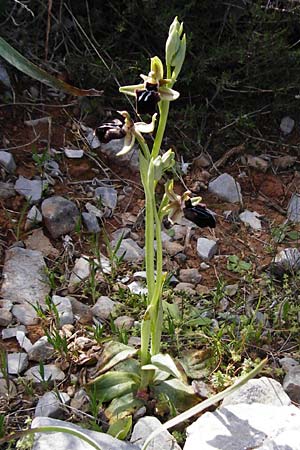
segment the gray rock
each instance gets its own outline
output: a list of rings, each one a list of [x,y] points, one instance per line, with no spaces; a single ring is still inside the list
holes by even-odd
[[[34,366],[29,369],[25,372],[25,377],[27,380],[31,380],[36,383],[40,383],[45,381],[52,382],[56,382],[63,381],[65,377],[64,372],[58,368],[55,364],[47,364],[43,366],[44,372],[44,374],[41,374],[40,366]]]
[[[91,322],[93,317],[91,309],[89,305],[81,302],[76,299],[77,298],[69,297],[72,306],[72,310],[75,317],[81,323],[87,323]]]
[[[187,227],[183,225],[176,224],[175,223],[171,229],[174,233],[173,239],[176,240],[184,240],[187,233]]]
[[[11,198],[12,197],[16,195],[16,192],[13,184],[8,182],[4,182],[0,181],[0,198],[5,199]]]
[[[13,305],[13,304],[10,300],[4,299],[0,299],[0,306],[1,308],[11,310],[11,309]]]
[[[85,206],[86,210],[91,214],[92,214],[98,218],[101,219],[103,216],[105,214],[92,204],[88,202]]]
[[[146,280],[147,276],[146,271],[137,271],[133,273],[133,279],[136,280],[140,281],[142,280]],[[156,278],[156,274],[155,272],[155,276]]]
[[[86,139],[91,149],[97,149],[99,148],[101,144],[93,129],[82,125],[81,126],[85,134]]]
[[[64,426],[83,433],[95,441],[102,450],[140,450],[139,446],[127,442],[121,441],[107,434],[89,430],[70,423],[55,419],[42,417],[36,417],[32,422],[31,427],[34,428],[44,426]],[[60,432],[56,432],[54,433],[39,433],[35,435],[34,442],[32,450],[48,450],[53,447],[54,442],[55,444],[55,450],[91,450],[91,446],[87,443],[72,435]]]
[[[180,281],[188,283],[196,284],[200,283],[202,279],[202,275],[200,274],[196,268],[190,268],[186,269],[181,269],[179,273],[179,277]]]
[[[44,235],[43,231],[40,227],[39,229],[33,230],[31,234],[29,236],[25,241],[26,247],[28,249],[40,251],[44,256],[50,256],[54,258],[58,257],[58,256],[60,252],[54,247],[53,246],[48,238]]]
[[[286,135],[290,134],[293,130],[295,125],[295,123],[294,119],[293,119],[288,116],[286,116],[282,118],[280,125],[280,129],[283,134]]]
[[[45,224],[52,237],[55,238],[68,233],[74,230],[80,218],[80,214],[76,205],[71,201],[60,196],[53,196],[43,201],[41,208]]]
[[[119,329],[128,330],[134,326],[134,322],[135,322],[133,318],[126,316],[121,316],[114,320],[114,322],[115,326]]]
[[[180,265],[183,265],[187,260],[187,255],[186,255],[183,253],[179,253],[174,256],[174,260]]]
[[[163,244],[163,249],[171,256],[175,256],[175,255],[184,251],[184,247],[179,242],[173,241],[164,241]]]
[[[247,155],[246,157],[242,159],[242,163],[246,163],[248,166],[256,169],[263,172],[266,172],[270,166],[270,161],[267,160],[261,157],[251,155]]]
[[[124,228],[121,228],[112,233],[112,237],[115,242],[117,242],[122,236],[122,239],[125,239],[129,237],[131,232],[131,229],[127,227],[122,227]]]
[[[8,339],[15,337],[16,337],[17,331],[22,331],[26,332],[26,330],[25,326],[21,325],[20,326],[9,328],[3,329],[2,332],[2,338],[3,340]]]
[[[29,339],[26,336],[24,332],[25,331],[17,331],[16,334],[16,338],[21,348],[25,350],[28,353],[31,349],[33,345]]]
[[[94,214],[85,212],[82,213],[83,222],[89,233],[99,233],[101,229],[98,222],[97,218]]]
[[[79,390],[75,392],[74,396],[71,400],[71,407],[76,409],[78,413],[78,411],[86,412],[89,410],[90,404],[90,399],[88,395],[84,389],[80,388]]]
[[[280,367],[281,366],[285,372],[288,372],[293,368],[300,365],[299,364],[295,359],[294,359],[290,357],[284,357],[279,360]]]
[[[47,337],[43,336],[33,344],[31,349],[28,352],[28,356],[29,360],[38,362],[40,361],[44,362],[46,361],[53,356],[54,352],[53,346],[49,343]]]
[[[295,223],[299,223],[300,221],[300,195],[296,193],[294,194],[293,194],[290,200],[288,207],[287,216],[288,220],[293,222]]]
[[[16,182],[14,187],[17,192],[28,200],[30,204],[34,204],[38,203],[41,199],[42,197],[43,187],[43,183],[42,179],[30,180],[22,176],[20,176]]]
[[[0,151],[0,166],[2,166],[8,173],[12,173],[15,171],[16,167],[16,166],[13,155],[11,153],[4,151]]]
[[[44,394],[39,400],[35,410],[35,417],[50,417],[60,419],[58,418],[63,418],[64,414],[64,410],[63,405],[65,404],[69,404],[70,400],[69,394],[62,392],[51,391]]]
[[[300,403],[300,366],[296,366],[292,368],[291,368],[286,375],[283,381],[283,387],[284,391],[288,394],[292,401],[298,404]]]
[[[248,210],[245,210],[244,212],[239,215],[240,220],[244,223],[250,226],[253,230],[258,231],[260,231],[262,228],[261,222],[259,219],[260,216],[256,211],[252,212]]]
[[[3,273],[3,282],[1,290],[1,296],[11,301],[32,307],[27,303],[45,305],[45,297],[49,294],[50,288],[47,283],[45,272],[46,266],[41,252],[15,247],[6,251]]]
[[[61,329],[64,325],[69,324],[73,324],[74,322],[74,318],[72,309],[72,305],[70,299],[67,297],[62,297],[57,295],[53,295],[52,297],[52,301],[55,306],[56,306],[59,318],[59,326]]]
[[[211,182],[210,182],[208,187],[209,191],[216,195],[220,198],[228,202],[234,203],[238,202],[242,203],[242,198],[241,189],[239,184],[230,174],[224,173]]]
[[[232,284],[225,286],[224,291],[227,296],[231,297],[235,296],[237,292],[239,287],[238,283],[234,284]]]
[[[216,241],[210,239],[204,238],[198,238],[197,243],[197,253],[200,258],[204,260],[208,261],[213,258],[213,256],[217,253],[218,249],[218,245]]]
[[[300,413],[299,409],[292,405],[288,406],[278,406],[267,404],[262,404],[254,403],[252,404],[246,404],[230,405],[214,412],[207,412],[198,419],[192,425],[187,428],[187,439],[184,446],[184,450],[238,450],[245,449],[268,450],[300,450],[300,430],[299,426],[300,418]]]
[[[23,371],[27,369],[28,365],[28,358],[26,353],[11,353],[7,354],[7,369],[9,374],[12,375],[18,375],[22,373]]]
[[[76,259],[74,267],[71,273],[69,282],[68,286],[69,290],[89,277],[91,268],[91,264],[89,260],[89,257],[81,257],[77,259]]]
[[[278,406],[285,405],[287,406],[291,404],[291,400],[287,394],[284,391],[280,383],[273,379],[265,377],[262,377],[258,379],[253,379],[249,380],[246,384],[242,386],[236,391],[231,394],[224,399],[222,403],[222,407],[229,405],[240,404],[240,403],[247,404],[257,403],[270,404]]]
[[[63,175],[59,167],[59,165],[56,161],[52,160],[51,160],[44,162],[44,168],[49,175],[54,178],[58,178],[62,176],[64,176]],[[50,151],[51,153],[51,150]]]
[[[155,417],[149,416],[140,418],[134,427],[130,440],[134,444],[141,448],[145,441],[148,436],[155,430],[161,426],[161,422]],[[173,436],[166,430],[164,430],[156,437],[152,440],[147,448],[149,450],[181,450],[180,446],[177,443]]]
[[[119,248],[116,253],[118,257],[121,257],[124,253],[124,261],[131,262],[141,261],[144,257],[144,251],[133,239],[129,238],[127,239],[123,239]],[[111,246],[115,247],[117,243],[117,242],[113,241]]]
[[[79,149],[72,149],[64,148],[64,152],[65,156],[66,156],[71,159],[79,159],[83,157],[84,153],[84,151]]]
[[[22,304],[17,304],[13,306],[12,311],[13,316],[22,324],[25,325],[36,325],[39,321],[39,319],[35,310],[29,303],[26,303]]]
[[[116,208],[117,204],[117,193],[116,189],[109,187],[99,187],[95,189],[95,197],[101,200],[101,202],[102,206],[107,207],[113,210]]]
[[[285,273],[292,273],[297,272],[300,268],[300,253],[298,249],[294,248],[286,248],[279,252],[275,257],[273,262],[272,262],[270,267],[272,272],[279,275],[283,275]]]
[[[102,296],[98,298],[96,303],[95,304],[91,309],[92,314],[97,317],[103,320],[105,320],[109,318],[113,313],[116,309],[118,303],[110,299],[110,298],[106,296]]]
[[[182,291],[195,296],[196,292],[194,284],[189,283],[185,282],[179,282],[174,289],[174,291],[178,292]]]
[[[147,287],[145,287],[145,284],[141,281],[134,281],[130,283],[127,286],[131,293],[139,295],[147,295],[148,291]]]
[[[138,156],[139,152],[137,145],[136,147],[135,145],[132,151],[122,156],[116,156],[122,149],[124,145],[124,139],[113,140],[106,144],[101,143],[101,153],[105,154],[108,158],[113,160],[115,162],[117,161],[121,166],[128,167],[131,171],[135,172],[139,172],[139,160]]]
[[[17,390],[15,384],[10,380],[7,381],[5,378],[0,378],[0,400],[3,398],[12,397],[16,396],[17,392]]]
[[[3,308],[1,308],[0,311],[0,326],[5,327],[6,327],[12,322],[12,318],[13,318],[12,314],[9,309]]]
[[[129,340],[128,341],[128,345],[133,347],[138,348],[141,346],[141,338],[137,336],[130,336]]]
[[[36,225],[40,224],[42,221],[42,215],[38,208],[34,205],[33,205],[29,211],[27,215],[25,226],[25,230],[27,231],[34,227]]]

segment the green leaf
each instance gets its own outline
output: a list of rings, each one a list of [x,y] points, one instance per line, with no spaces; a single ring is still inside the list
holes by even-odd
[[[153,364],[147,364],[142,367],[142,370],[154,370],[153,383],[157,383],[161,381],[163,381],[169,378],[171,373],[158,369],[158,367]]]
[[[140,381],[140,377],[134,373],[124,372],[114,372],[112,371],[99,376],[94,380],[89,383],[88,386],[93,386],[93,393],[100,402],[107,402],[115,398],[120,397],[131,392],[136,392],[138,388]]]
[[[105,343],[97,365],[97,375],[102,374],[108,371],[122,361],[132,357],[136,354],[138,350],[119,342],[111,341]]]
[[[210,349],[205,349],[203,350],[198,350],[188,351],[180,358],[180,362],[184,369],[187,376],[192,379],[201,379],[205,377],[210,373],[211,369],[211,361],[214,358]]]
[[[156,385],[151,385],[151,389],[154,393],[155,397],[161,394],[165,394],[170,400],[177,410],[183,411],[193,406],[198,403],[199,399],[196,395],[192,387],[178,379],[170,379],[162,382]]]
[[[115,421],[133,414],[137,410],[145,404],[140,398],[136,398],[136,394],[128,393],[119,398],[115,398],[110,404],[108,408],[105,409],[105,414],[111,424],[115,422]]]
[[[73,86],[49,74],[44,70],[37,66],[27,59],[20,53],[6,42],[3,38],[0,37],[0,56],[10,63],[16,68],[27,75],[55,89],[61,90],[75,96],[98,96],[102,95],[103,91],[99,91],[94,89],[84,90]]]
[[[296,231],[291,231],[286,233],[286,237],[291,240],[299,240],[300,238],[300,232]]]
[[[163,308],[164,312],[167,312],[170,316],[172,318],[176,320],[182,319],[181,318],[181,314],[178,306],[176,303],[172,303],[172,304],[165,301],[163,303]]]
[[[130,434],[132,426],[132,415],[119,419],[110,425],[108,430],[107,433],[108,434],[116,438],[121,440],[125,440],[128,435]]]
[[[151,357],[151,361],[153,365],[163,371],[168,373],[174,377],[179,379],[185,381],[185,377],[183,373],[179,371],[179,370],[170,355],[166,354],[162,354],[160,353]]]

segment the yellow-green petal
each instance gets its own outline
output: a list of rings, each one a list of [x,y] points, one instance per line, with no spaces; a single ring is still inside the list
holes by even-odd
[[[135,141],[135,137],[133,133],[127,133],[124,140],[124,145],[120,152],[117,153],[116,156],[122,156],[130,152],[133,147]]]
[[[170,88],[164,87],[166,86],[163,86],[159,87],[159,92],[161,99],[161,100],[172,101],[173,101],[179,98],[180,95],[179,92],[174,90]]]
[[[162,79],[163,79],[163,66],[162,62],[159,57],[155,56],[156,57],[151,58],[151,77],[158,81]]]
[[[135,131],[137,131],[141,133],[151,133],[154,131],[156,118],[157,117],[157,113],[155,113],[152,117],[152,121],[148,124],[144,122],[136,122],[134,125]]]
[[[139,84],[137,85],[123,86],[119,88],[119,92],[123,93],[127,95],[135,96],[136,94],[136,90],[139,89],[144,89],[144,84]]]

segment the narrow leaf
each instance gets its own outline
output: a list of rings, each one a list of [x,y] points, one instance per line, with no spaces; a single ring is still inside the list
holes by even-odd
[[[49,74],[44,70],[37,66],[27,59],[20,53],[9,44],[2,38],[0,36],[0,55],[7,61],[20,71],[44,84],[53,88],[67,92],[69,94],[76,96],[101,96],[103,92],[93,89],[86,90],[80,89],[69,84],[59,79],[54,76]]]

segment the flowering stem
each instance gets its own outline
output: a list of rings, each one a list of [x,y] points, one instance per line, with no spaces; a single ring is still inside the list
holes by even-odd
[[[148,293],[147,300],[147,309],[143,318],[141,328],[141,367],[149,363],[152,356],[156,354],[160,351],[163,316],[161,297],[162,290],[165,278],[163,274],[163,257],[161,231],[161,222],[156,205],[156,198],[155,193],[157,182],[154,176],[154,166],[153,162],[159,153],[164,133],[169,109],[169,101],[162,101],[160,107],[160,116],[158,128],[151,154],[144,140],[138,139],[143,153],[144,154],[140,154],[140,172],[145,194],[145,255],[146,273]],[[149,385],[154,375],[154,371],[141,371],[141,383],[140,387],[143,389]],[[155,271],[155,255],[156,257],[156,274]],[[156,240],[156,252],[155,249],[155,238]]]
[[[154,142],[151,157],[155,158],[158,156],[161,146],[166,126],[169,109],[169,103],[171,102],[165,100],[160,102],[159,106],[160,114],[160,118],[158,127]]]

